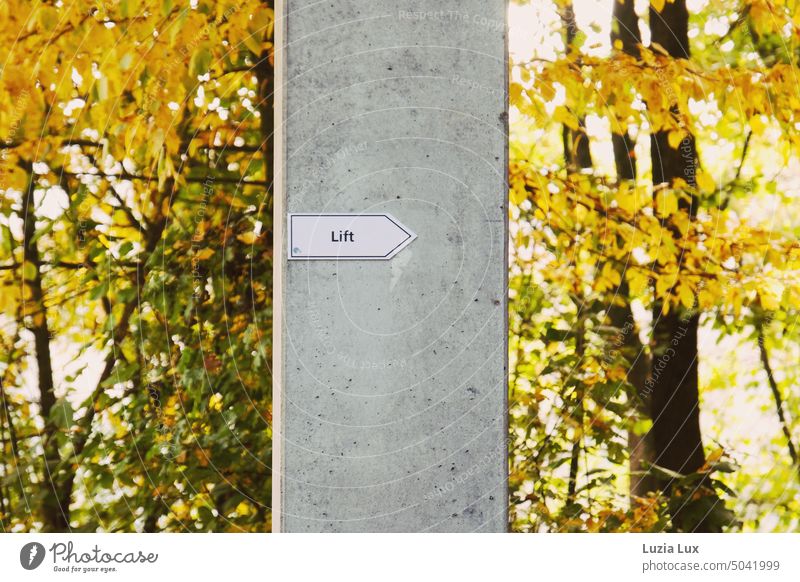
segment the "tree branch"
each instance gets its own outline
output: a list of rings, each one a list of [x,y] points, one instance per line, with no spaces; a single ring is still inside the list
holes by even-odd
[[[79,423],[80,431],[73,442],[72,458],[74,463],[80,463],[83,453],[92,433],[92,425],[98,409],[98,401],[104,390],[104,383],[110,378],[118,359],[120,343],[128,332],[132,315],[139,305],[138,301],[130,301],[124,304],[123,310],[118,322],[114,322],[113,314],[109,316],[112,322],[110,344],[104,367],[92,393],[86,413]],[[165,181],[160,192],[160,201],[154,205],[158,210],[157,217],[150,222],[151,227],[147,234],[142,255],[144,259],[137,270],[136,279],[137,286],[144,286],[146,276],[144,269],[147,259],[156,249],[166,228],[170,208],[162,210],[162,202],[166,200],[171,205],[177,198],[174,194],[177,183],[174,175]],[[189,111],[186,107],[180,124],[182,139],[178,150],[179,155],[185,152],[191,139],[188,127]],[[72,470],[64,484],[61,494],[68,504],[72,497],[75,483],[76,472]]]
[[[138,220],[135,216],[132,211],[122,199],[112,186],[106,190],[114,197],[114,199],[119,203],[120,207],[132,225],[133,226],[142,232],[147,233],[148,227]]]
[[[749,130],[745,138],[742,151],[737,169],[734,178],[723,188],[720,190],[725,191],[730,189],[739,179],[745,162],[752,136],[752,130]],[[723,211],[726,210],[732,197],[730,193],[728,194],[719,206],[719,209]]]
[[[133,174],[123,170],[121,173],[111,174],[100,172],[93,173],[89,172],[64,172],[66,175],[77,178],[94,177],[110,180],[110,179],[153,182],[157,182],[158,178],[154,176]],[[220,177],[215,177],[211,178],[214,183],[221,183],[234,184],[246,186],[256,186],[267,187],[271,184],[265,181],[253,181],[247,180],[243,177],[224,176]],[[209,180],[209,177],[182,177],[181,180],[190,183],[204,183]]]
[[[791,432],[785,415],[783,401],[771,364],[765,342],[765,337],[763,323],[760,319],[757,319],[755,324],[758,336],[758,343],[761,361],[767,377],[774,401],[777,415],[783,432],[787,442],[787,446],[793,466],[798,473],[798,478],[800,478],[800,464],[798,461],[798,454],[794,444]]]

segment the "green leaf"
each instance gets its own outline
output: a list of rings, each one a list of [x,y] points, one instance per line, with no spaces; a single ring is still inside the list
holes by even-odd
[[[95,300],[106,295],[109,289],[109,280],[105,279],[93,288],[90,293],[90,299]]]
[[[23,270],[23,276],[24,280],[29,281],[33,281],[36,277],[38,272],[36,266],[32,262],[28,261],[24,263]]]
[[[709,466],[711,472],[716,471],[727,473],[733,473],[737,470],[736,466],[729,462],[724,461],[720,462],[711,463]]]
[[[650,473],[660,478],[665,479],[670,479],[681,480],[686,478],[687,476],[672,470],[653,464],[649,465]]]
[[[59,398],[51,409],[49,417],[51,422],[56,426],[62,429],[67,429],[73,425],[73,419],[74,411],[70,402],[65,398]]]
[[[139,369],[139,364],[135,362],[130,363],[123,361],[117,364],[117,366],[110,376],[102,384],[103,387],[111,387],[116,384],[125,382],[131,379]]]
[[[203,75],[209,70],[212,60],[212,52],[205,46],[203,46],[193,54],[190,65],[190,69],[194,77]]]

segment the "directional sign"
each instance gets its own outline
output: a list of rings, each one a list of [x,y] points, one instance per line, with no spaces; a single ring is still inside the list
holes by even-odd
[[[322,214],[290,213],[288,216],[289,260],[386,260],[390,259],[411,243],[417,236],[390,214]]]

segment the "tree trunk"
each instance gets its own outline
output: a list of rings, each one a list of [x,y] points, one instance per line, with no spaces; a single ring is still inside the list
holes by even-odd
[[[698,315],[673,312],[666,316],[657,313],[659,320],[655,327],[654,340],[656,358],[651,375],[652,388],[651,411],[653,421],[652,433],[655,458],[654,462],[659,466],[681,473],[691,473],[700,468],[705,460],[699,424],[699,412],[697,350]]]
[[[578,120],[579,128],[574,130],[565,125],[562,129],[562,138],[565,160],[568,172],[574,172],[592,167],[592,161],[588,136],[586,133],[584,117]],[[574,41],[578,30],[572,3],[570,1],[564,8],[561,14],[562,24],[565,30],[565,46],[568,54],[575,50]]]
[[[59,494],[58,477],[60,458],[56,436],[56,427],[51,418],[51,412],[56,402],[50,346],[50,333],[45,305],[38,246],[35,240],[35,210],[34,206],[35,176],[29,167],[30,176],[28,186],[24,196],[22,210],[24,229],[23,253],[24,261],[22,272],[25,284],[30,291],[32,311],[24,309],[22,315],[30,320],[28,327],[34,338],[39,392],[40,412],[44,425],[42,433],[42,443],[44,454],[43,480],[45,489],[41,512],[44,532],[56,532],[65,531],[68,527],[68,519],[62,498]]]
[[[628,366],[627,382],[635,389],[631,396],[634,401],[632,406],[642,414],[646,414],[647,404],[645,385],[649,373],[650,358],[640,340],[631,308],[628,286],[624,279],[617,292],[621,304],[612,304],[607,311],[611,325],[618,331],[613,341],[613,349],[621,353]],[[612,47],[628,55],[637,56],[642,42],[638,23],[639,18],[635,11],[634,0],[614,0],[611,35]],[[630,495],[640,497],[655,489],[656,485],[653,479],[645,474],[648,463],[652,463],[652,446],[648,437],[628,431],[628,440],[630,475]],[[613,127],[612,142],[618,183],[636,179],[635,141],[630,138],[627,126]]]
[[[665,316],[657,301],[654,312],[653,352],[655,358],[649,384],[651,391],[652,440],[655,464],[680,473],[691,473],[700,468],[705,461],[699,421],[698,367],[698,350],[697,335],[700,315],[694,311],[676,307]],[[698,162],[694,137],[690,133],[675,149],[669,145],[667,132],[659,131],[651,135],[651,151],[654,185],[671,184],[679,177],[694,188]],[[661,12],[650,7],[651,42],[662,46],[672,58],[689,58],[688,13],[685,0],[676,0],[665,4]],[[694,216],[696,209],[696,202],[693,197],[688,201],[680,199],[680,210]],[[684,530],[681,510],[672,515],[673,524]],[[690,526],[695,531],[702,531],[703,527],[702,523]],[[667,492],[671,487],[671,480],[661,484]],[[677,102],[671,107],[677,115]]]
[[[612,47],[621,42],[621,49],[626,55],[637,56],[641,42],[641,37],[638,25],[639,18],[635,11],[634,0],[614,0],[611,37]],[[635,143],[629,136],[627,127],[612,127],[612,140],[618,181],[636,179]]]

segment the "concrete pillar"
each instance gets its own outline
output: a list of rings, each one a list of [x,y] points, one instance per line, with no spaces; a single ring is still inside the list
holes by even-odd
[[[507,392],[507,205],[506,4],[501,0],[386,1],[382,0],[286,0],[278,5],[278,52],[275,319],[274,327],[275,427],[274,529],[287,532],[505,531],[507,520],[506,398]],[[405,246],[388,260],[328,259],[320,238],[319,260],[308,260],[298,242],[291,261],[287,217],[291,214],[388,214],[409,232],[399,238]],[[327,243],[347,244],[363,223],[382,228],[376,219],[343,223],[319,222]],[[305,230],[304,246],[315,235]],[[308,226],[307,217],[294,225]]]

